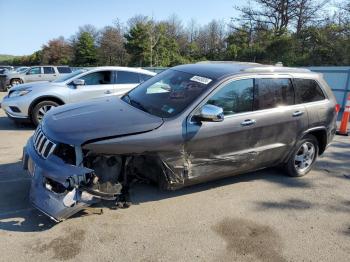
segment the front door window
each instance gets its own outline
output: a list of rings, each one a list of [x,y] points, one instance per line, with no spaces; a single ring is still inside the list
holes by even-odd
[[[252,111],[253,99],[254,79],[244,79],[240,80],[233,81],[225,85],[208,100],[207,104],[214,105],[223,108],[224,114],[229,115],[244,112]]]

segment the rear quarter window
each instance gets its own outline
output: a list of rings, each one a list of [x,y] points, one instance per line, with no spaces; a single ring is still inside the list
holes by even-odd
[[[294,84],[296,96],[296,103],[300,104],[301,103],[306,103],[311,102],[320,101],[325,99],[325,96],[322,90],[319,85],[315,80],[309,79],[294,79]]]
[[[55,74],[55,71],[53,67],[43,67],[44,71],[44,74]]]
[[[140,81],[139,74],[137,73],[125,71],[118,71],[117,74],[117,84],[133,84],[140,83]]]
[[[58,72],[62,74],[67,73],[71,73],[72,72],[71,68],[67,67],[57,67]]]
[[[139,75],[141,83],[142,82],[147,81],[149,79],[153,77],[152,75],[140,74]]]

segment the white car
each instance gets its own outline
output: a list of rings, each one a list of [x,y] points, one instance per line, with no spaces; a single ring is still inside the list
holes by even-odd
[[[62,75],[71,73],[72,71],[70,67],[66,66],[52,66],[46,65],[48,66],[37,66],[31,67],[27,69],[22,70],[23,67],[19,68],[21,70],[13,70],[4,72],[4,74],[0,76],[0,87],[3,91],[7,91],[9,87],[12,87],[19,84],[34,82],[41,81],[52,81],[57,79],[61,77]]]
[[[1,106],[8,116],[14,120],[30,120],[34,125],[38,125],[47,111],[54,107],[65,104],[77,102],[100,97],[117,95],[120,96],[155,75],[155,73],[139,68],[117,67],[99,67],[88,70],[84,69],[75,71],[51,82],[41,82],[22,84],[15,86],[10,89],[8,94],[2,101]]]

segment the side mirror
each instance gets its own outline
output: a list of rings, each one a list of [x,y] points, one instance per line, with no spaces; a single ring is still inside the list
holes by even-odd
[[[223,109],[220,107],[213,105],[209,104],[205,104],[200,110],[199,114],[195,115],[195,119],[205,122],[221,122],[224,120],[224,116]]]
[[[85,85],[85,80],[81,79],[76,79],[74,80],[73,81],[73,85],[77,87],[77,86],[81,86]]]

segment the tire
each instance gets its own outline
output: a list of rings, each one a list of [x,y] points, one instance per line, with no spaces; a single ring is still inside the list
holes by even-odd
[[[31,113],[31,117],[32,121],[35,126],[38,126],[46,113],[48,111],[54,107],[60,106],[59,105],[59,104],[53,101],[43,101],[35,105]]]
[[[312,170],[313,167],[318,156],[319,148],[318,142],[316,138],[312,135],[307,135],[297,143],[292,153],[284,167],[288,175],[294,177],[300,177],[305,175]]]
[[[11,79],[10,83],[11,87],[15,86],[19,84],[22,84],[24,82],[20,79],[16,78],[12,79]]]

